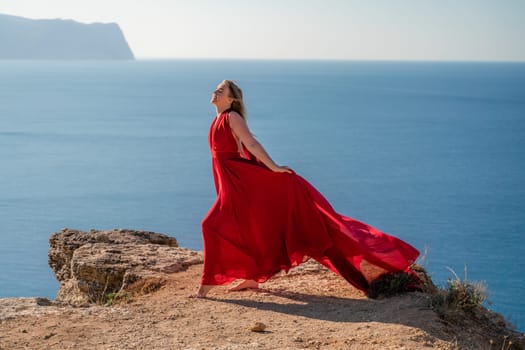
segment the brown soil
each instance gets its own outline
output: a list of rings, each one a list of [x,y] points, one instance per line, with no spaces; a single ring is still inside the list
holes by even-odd
[[[159,290],[150,294],[132,298],[112,307],[102,306],[77,307],[52,305],[21,309],[0,321],[0,349],[222,349],[415,349],[501,349],[490,344],[488,339],[474,329],[462,329],[443,322],[429,306],[431,296],[420,293],[411,293],[381,300],[368,299],[337,275],[311,264],[306,264],[287,275],[280,275],[261,285],[261,289],[239,292],[228,292],[226,287],[218,287],[212,290],[207,299],[188,298],[196,289],[199,281],[202,265],[191,266],[187,271],[173,274]],[[251,329],[255,326],[265,330],[256,332]]]

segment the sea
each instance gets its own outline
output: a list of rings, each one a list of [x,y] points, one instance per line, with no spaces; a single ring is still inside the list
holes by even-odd
[[[250,129],[277,162],[289,166],[313,184],[340,213],[365,222],[412,244],[423,253],[419,263],[429,271],[435,283],[444,287],[450,278],[486,283],[488,296],[487,307],[502,314],[520,330],[525,330],[525,242],[525,63],[479,62],[243,60],[192,60],[82,61],[0,61],[0,297],[40,296],[54,299],[59,286],[47,262],[50,235],[66,227],[84,230],[123,228],[153,231],[176,237],[181,246],[202,250],[200,223],[215,199],[207,137],[215,112],[210,100],[212,91],[224,79],[234,79],[244,90]]]

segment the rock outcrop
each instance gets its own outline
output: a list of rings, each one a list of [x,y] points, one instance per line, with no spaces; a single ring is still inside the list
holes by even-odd
[[[104,303],[116,295],[143,294],[156,290],[163,285],[166,275],[182,271],[195,264],[203,263],[202,253],[178,247],[176,239],[160,233],[120,229],[105,231],[92,230],[87,232],[67,228],[50,236],[49,263],[61,285],[57,295],[56,301],[74,304],[95,303]]]
[[[114,23],[100,23],[84,24],[72,20],[50,19],[33,20],[21,17],[0,14],[0,59],[20,59],[41,60],[45,59],[58,60],[133,60],[134,56],[118,24]]]

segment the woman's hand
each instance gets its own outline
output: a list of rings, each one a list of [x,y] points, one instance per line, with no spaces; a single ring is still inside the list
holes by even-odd
[[[277,166],[271,169],[271,170],[275,172],[280,172],[293,173],[293,171],[287,166]]]

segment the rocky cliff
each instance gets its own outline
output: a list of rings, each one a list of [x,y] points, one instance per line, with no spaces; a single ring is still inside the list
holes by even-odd
[[[17,59],[40,60],[44,59],[69,60],[90,60],[94,59],[107,60],[133,60],[134,56],[118,24],[114,23],[101,23],[85,24],[69,20],[52,19],[40,20],[34,20],[21,17],[0,14],[0,59]]]
[[[285,274],[279,274],[256,290],[231,293],[224,287],[213,288],[206,299],[187,298],[196,290],[200,280],[202,253],[180,248],[174,238],[158,233],[129,230],[89,231],[65,229],[52,235],[50,239],[49,263],[61,285],[57,298],[54,302],[43,298],[16,298],[0,299],[0,349],[218,349],[222,350],[247,349],[372,349],[510,350],[525,349],[524,336],[512,330],[502,317],[481,307],[451,309],[445,314],[436,305],[436,291],[401,293],[387,298],[371,299],[354,289],[343,279],[315,262],[309,261]]]
[[[159,233],[118,229],[120,230],[100,231],[94,230],[87,232],[69,229],[65,229],[52,235],[50,239],[49,264],[60,284],[60,288],[56,300],[60,302],[66,302],[74,304],[93,303],[105,303],[109,295],[129,293],[138,289],[148,288],[151,292],[161,287],[169,274],[186,270],[189,266],[202,263],[203,259],[201,253],[178,247],[176,239]]]

